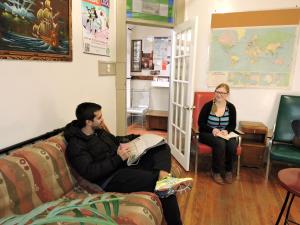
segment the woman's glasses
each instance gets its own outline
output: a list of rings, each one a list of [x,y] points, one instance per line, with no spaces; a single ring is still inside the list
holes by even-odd
[[[226,92],[215,91],[215,94],[219,94],[223,96],[224,95],[229,94]]]

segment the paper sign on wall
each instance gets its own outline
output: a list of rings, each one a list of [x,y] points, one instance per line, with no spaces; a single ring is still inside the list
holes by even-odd
[[[82,18],[83,32],[83,45],[85,53],[96,54],[106,56],[110,56],[110,49],[109,42],[110,38],[109,11],[110,7],[109,0],[82,0],[81,5]]]

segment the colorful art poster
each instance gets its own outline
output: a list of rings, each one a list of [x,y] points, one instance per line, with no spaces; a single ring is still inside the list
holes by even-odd
[[[46,0],[0,0],[0,59],[33,60],[71,61],[72,57],[71,34],[72,34],[71,25],[72,18],[71,13],[71,0],[60,1]]]
[[[175,23],[174,22],[174,0],[127,0],[127,18],[140,19],[166,23],[171,24]]]
[[[109,0],[82,0],[81,7],[82,14],[83,36],[83,43],[84,53],[95,54],[106,56],[110,56],[110,40],[109,17],[109,9],[110,7]]]

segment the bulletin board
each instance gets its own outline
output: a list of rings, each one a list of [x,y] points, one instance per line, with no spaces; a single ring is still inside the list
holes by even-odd
[[[209,60],[208,85],[215,86],[223,82],[227,83],[233,87],[249,87],[272,88],[289,88],[294,66],[298,44],[300,13],[300,9],[288,9],[286,10],[278,10],[215,14],[212,15],[211,25],[210,52]]]
[[[288,9],[284,10],[275,10],[263,11],[241,12],[235,13],[213,14],[212,17],[211,24],[211,28],[215,28],[238,27],[261,26],[266,26],[289,25],[295,25],[299,24],[300,18],[300,9]]]

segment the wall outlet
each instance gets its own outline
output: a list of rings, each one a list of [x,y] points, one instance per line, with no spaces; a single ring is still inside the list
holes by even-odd
[[[98,65],[98,75],[101,76],[109,76],[116,75],[116,63],[114,62],[100,62],[99,60]]]

